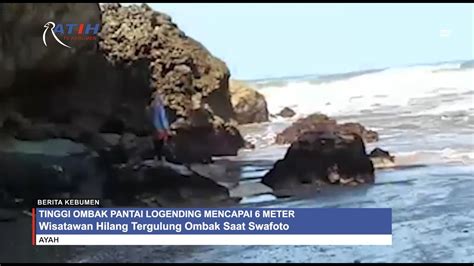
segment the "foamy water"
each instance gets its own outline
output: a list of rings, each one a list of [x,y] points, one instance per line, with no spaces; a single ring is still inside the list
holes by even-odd
[[[417,104],[413,100],[453,94],[457,95],[470,94],[458,99],[454,99],[455,105],[451,102],[440,102],[432,106],[427,104],[420,110],[420,114],[439,114],[447,111],[472,110],[473,106],[474,76],[474,69],[459,69],[459,64],[451,64],[435,66],[421,66],[390,69],[378,72],[358,76],[342,80],[330,81],[318,84],[311,81],[292,81],[283,86],[271,86],[258,89],[267,99],[269,111],[273,113],[277,113],[286,106],[291,106],[299,115],[306,115],[318,111],[332,116],[347,115],[352,115],[368,110],[384,107],[404,107]]]
[[[247,139],[262,146],[271,145],[276,134],[291,123],[295,119],[317,112],[325,113],[341,122],[359,122],[380,134],[381,141],[375,145],[389,150],[401,156],[410,153],[419,154],[418,158],[428,158],[425,154],[436,155],[439,161],[473,163],[474,135],[474,68],[460,68],[461,63],[424,66],[413,66],[401,68],[392,68],[333,80],[313,78],[299,80],[279,81],[277,85],[271,82],[260,84],[258,90],[265,96],[270,113],[275,114],[285,107],[291,107],[298,114],[289,120],[278,117],[273,118],[271,125],[265,125],[246,134]]]

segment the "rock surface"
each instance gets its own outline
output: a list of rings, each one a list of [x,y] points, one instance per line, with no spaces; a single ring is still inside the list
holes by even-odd
[[[200,43],[188,36],[176,26],[168,15],[153,10],[146,5],[139,6],[135,5],[123,7],[117,4],[105,4],[101,6],[103,11],[102,16],[103,27],[100,36],[99,47],[109,61],[115,64],[129,63],[141,60],[147,60],[150,74],[150,85],[153,90],[162,94],[165,102],[176,117],[188,117],[193,110],[202,108],[210,111],[210,120],[215,115],[228,122],[234,116],[228,89],[229,70],[224,62],[214,56]]]
[[[0,43],[0,71],[0,138],[14,138],[36,144],[55,140],[68,141],[86,147],[88,159],[72,157],[68,154],[62,154],[57,161],[44,153],[35,154],[33,170],[46,175],[35,181],[43,185],[51,182],[60,187],[54,192],[69,192],[72,179],[72,190],[80,190],[88,182],[83,182],[90,174],[78,174],[78,178],[67,179],[79,168],[98,171],[97,175],[105,175],[103,182],[113,182],[112,170],[119,165],[137,165],[140,161],[153,158],[152,129],[149,106],[156,93],[162,93],[175,136],[171,140],[170,147],[182,147],[175,150],[169,149],[168,158],[177,159],[180,163],[210,161],[212,156],[235,155],[245,143],[237,128],[228,88],[230,74],[224,62],[214,56],[198,42],[185,35],[166,14],[154,11],[146,5],[122,7],[118,4],[105,4],[100,6],[96,3],[70,4],[23,4],[5,3],[0,5]],[[72,50],[61,46],[49,35],[46,48],[42,41],[43,26],[46,20],[58,23],[101,23],[100,33],[94,41],[71,41]],[[5,161],[4,176],[0,177],[0,190],[15,194],[21,193],[20,186],[14,182],[31,178],[31,173],[14,170],[30,165],[23,160],[28,149],[16,146],[14,162]],[[198,185],[193,193],[186,192],[189,199],[202,188],[209,196],[220,189],[209,182]],[[57,164],[63,168],[63,160],[67,161],[66,166],[75,161],[80,167],[65,167],[63,180],[52,166]],[[112,195],[112,189],[100,183],[95,185],[102,192]],[[181,186],[190,187],[183,182],[175,184],[173,188],[179,190]],[[0,142],[0,150],[10,148]],[[157,170],[154,177],[159,177],[161,170]],[[61,181],[68,181],[64,188]],[[10,163],[17,168],[7,167]]]
[[[282,109],[277,115],[285,118],[290,118],[296,115],[296,112],[290,108],[288,107],[286,107]]]
[[[353,133],[347,134],[335,133],[327,131],[325,132],[307,132],[303,134],[291,145],[283,159],[278,161],[270,171],[263,177],[262,182],[266,185],[272,187],[275,191],[275,195],[282,196],[297,194],[303,189],[311,189],[315,190],[326,184],[356,185],[363,183],[370,183],[374,182],[374,167],[365,150],[365,145],[362,139],[359,135]]]
[[[339,124],[333,119],[323,114],[316,113],[298,120],[276,136],[276,144],[290,144],[297,140],[302,135],[307,132],[328,132],[344,134],[354,133],[362,137],[364,141],[369,142],[378,141],[378,134],[374,131],[369,130],[358,123],[349,123]]]
[[[59,4],[53,3],[29,4],[19,3],[15,4],[9,3],[0,3],[0,20],[1,30],[0,40],[1,44],[0,49],[0,89],[0,95],[10,89],[14,82],[20,82],[26,76],[32,77],[34,76],[53,75],[56,80],[61,79],[61,75],[54,75],[58,72],[69,68],[72,62],[76,60],[85,52],[95,53],[97,41],[74,42],[74,49],[66,49],[55,41],[51,35],[46,36],[47,47],[43,44],[42,37],[45,23],[53,20],[56,24],[81,23],[95,24],[101,22],[99,5],[94,3],[67,3]],[[31,90],[43,91],[44,87],[34,85]]]
[[[370,152],[369,156],[373,163],[375,168],[377,169],[392,168],[396,166],[395,161],[395,157],[393,156],[388,152],[384,150],[379,148],[376,148]]]
[[[242,81],[230,80],[229,88],[231,95],[231,101],[236,117],[237,122],[241,124],[256,123],[265,122],[269,120],[269,114],[266,101],[263,95],[259,93],[253,88],[248,84],[247,84]]]
[[[84,197],[89,197],[102,198],[102,186],[106,178],[105,173],[101,171],[97,156],[85,149],[82,145],[66,140],[57,139],[38,142],[10,140],[0,142],[0,191],[3,190],[12,198],[18,198],[23,200],[21,205],[28,208],[32,208],[35,199],[40,198]],[[0,205],[4,205],[6,201],[0,202]]]
[[[110,197],[115,203],[121,206],[126,206],[138,201],[147,206],[158,207],[203,207],[229,205],[237,203],[241,198],[231,198],[228,189],[218,184],[210,179],[197,174],[193,174],[186,176],[179,174],[174,170],[168,167],[156,166],[149,167],[145,166],[135,170],[131,167],[115,167],[114,172],[116,177],[112,182],[108,184]]]
[[[33,60],[29,63],[22,61],[24,69],[17,67],[13,81],[4,86],[0,95],[0,128],[21,139],[30,140],[41,140],[51,138],[68,138],[82,143],[96,137],[97,133],[111,133],[122,134],[127,131],[140,136],[151,134],[150,116],[147,107],[157,92],[161,93],[168,107],[168,115],[175,128],[179,127],[181,121],[196,127],[213,125],[214,127],[231,128],[234,115],[228,89],[229,71],[224,63],[210,54],[208,50],[196,41],[186,36],[171,20],[167,15],[153,11],[147,5],[123,7],[117,4],[106,4],[101,6],[101,14],[97,3],[72,5],[58,4],[39,4],[32,6],[20,4],[2,4],[2,11],[8,10],[20,17],[33,17],[23,23],[26,25],[13,33],[3,28],[2,37],[5,43],[18,43],[15,49],[22,50],[24,45],[35,43],[35,47],[31,52],[48,49],[33,35],[30,40],[29,30],[37,20],[44,20],[45,13],[52,14],[51,20],[57,17],[67,17],[69,13],[89,14],[91,20],[102,24],[97,42],[80,42],[85,48],[78,44],[77,49],[62,48],[71,52],[63,52],[70,57],[55,56],[68,64],[56,65],[45,57],[42,65]],[[9,54],[8,48],[2,48],[1,54]],[[26,40],[17,40],[19,36],[26,36]],[[25,10],[35,10],[27,16]],[[11,23],[6,15],[5,23]],[[55,50],[45,52],[53,54]],[[7,64],[7,60],[1,62]]]

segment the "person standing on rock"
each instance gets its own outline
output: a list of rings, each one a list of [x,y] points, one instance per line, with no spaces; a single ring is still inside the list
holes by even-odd
[[[155,130],[153,134],[153,141],[155,153],[155,155],[159,161],[163,159],[163,149],[171,134],[170,127],[163,100],[160,94],[156,94],[152,103],[153,123]]]

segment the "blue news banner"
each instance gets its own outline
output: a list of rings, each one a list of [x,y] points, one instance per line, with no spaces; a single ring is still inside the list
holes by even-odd
[[[392,235],[392,209],[376,208],[181,208],[177,209],[165,208],[39,208],[34,211],[33,244],[42,245],[230,245],[385,245],[391,245]]]

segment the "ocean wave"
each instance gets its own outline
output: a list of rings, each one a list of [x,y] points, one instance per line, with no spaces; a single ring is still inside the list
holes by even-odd
[[[301,116],[317,112],[321,112],[333,116],[353,115],[366,113],[371,114],[370,110],[378,109],[392,111],[396,113],[402,111],[406,114],[420,115],[429,114],[438,114],[469,109],[474,101],[473,95],[474,87],[474,68],[460,70],[460,63],[447,63],[449,64],[416,66],[400,68],[392,68],[384,70],[371,72],[343,79],[329,80],[322,83],[317,79],[313,80],[288,81],[285,86],[263,86],[258,89],[266,98],[270,113],[276,114],[285,107],[291,106]],[[449,101],[442,98],[449,93]],[[449,69],[453,71],[436,71]],[[452,97],[457,95],[461,97]]]
[[[397,165],[413,164],[422,163],[428,164],[437,163],[451,163],[474,164],[474,151],[470,150],[461,150],[450,148],[446,148],[439,150],[418,150],[407,152],[398,152],[393,154],[397,161]]]

